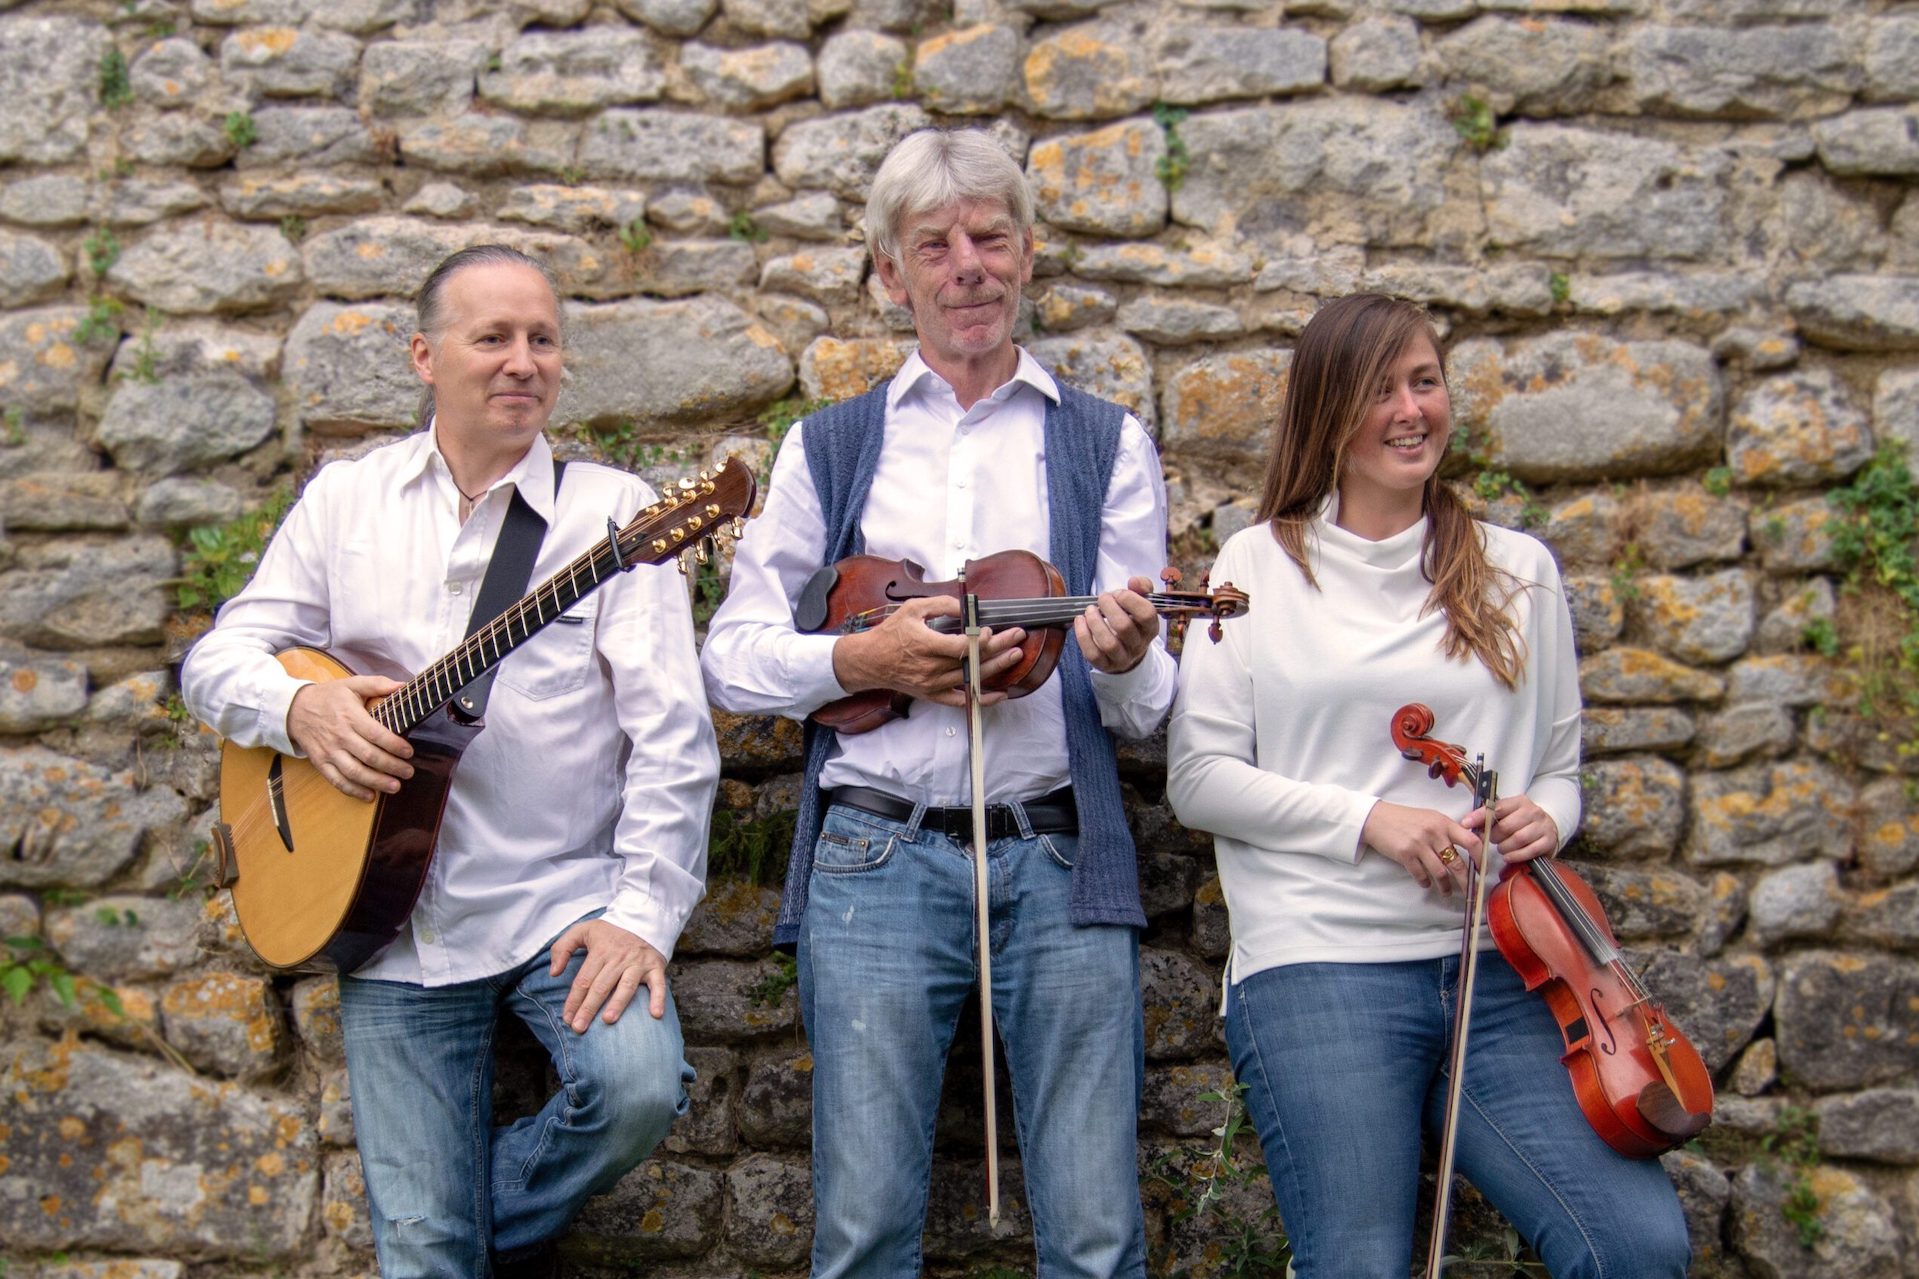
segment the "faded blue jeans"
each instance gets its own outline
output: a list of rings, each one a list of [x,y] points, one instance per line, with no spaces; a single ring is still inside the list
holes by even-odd
[[[586,954],[576,950],[560,977],[549,976],[550,946],[524,965],[497,976],[445,987],[349,978],[341,980],[341,1013],[354,1118],[380,1272],[384,1279],[436,1276],[465,1279],[488,1274],[491,1254],[521,1253],[561,1233],[588,1197],[606,1190],[649,1153],[688,1104],[684,1086],[692,1077],[672,999],[661,1021],[649,1016],[645,988],[612,1026],[596,1018],[584,1034],[576,1034],[561,1019],[567,992]],[[496,1128],[490,1119],[495,1035],[502,1010],[526,1023],[549,1054],[561,1087],[538,1113]]]
[[[976,988],[974,870],[968,848],[919,826],[837,806],[829,809],[818,844],[797,953],[802,1009],[813,1060],[814,1279],[901,1279],[919,1274],[935,1123],[947,1055],[966,996]],[[1144,1067],[1137,934],[1120,926],[1073,927],[1067,914],[1075,836],[1032,835],[1021,812],[1021,836],[994,841],[988,851],[993,1003],[1011,1083],[1025,1188],[1034,1225],[1039,1279],[1141,1277],[1145,1252],[1134,1133]]]
[[[1242,1083],[1301,1279],[1404,1279],[1411,1264],[1421,1129],[1436,1135],[1442,1118],[1458,963],[1458,957],[1413,962],[1295,964],[1256,972],[1230,988],[1226,1026],[1235,1078]],[[1675,1192],[1659,1162],[1626,1159],[1601,1142],[1579,1110],[1561,1057],[1564,1039],[1542,997],[1528,992],[1502,956],[1483,954],[1474,1001],[1457,1148],[1457,1165],[1537,1252],[1555,1279],[1681,1279],[1689,1264],[1686,1226]]]

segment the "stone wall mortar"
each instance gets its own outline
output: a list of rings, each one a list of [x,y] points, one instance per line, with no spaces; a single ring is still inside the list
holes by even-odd
[[[187,531],[251,510],[336,457],[408,428],[418,391],[402,362],[413,288],[446,251],[494,238],[545,256],[566,292],[572,367],[554,433],[562,448],[671,479],[727,450],[767,451],[759,414],[781,398],[852,395],[896,367],[911,331],[863,259],[862,201],[878,158],[926,123],[987,126],[1027,172],[1042,219],[1022,340],[1065,378],[1134,407],[1163,447],[1176,561],[1195,573],[1251,515],[1253,482],[1299,329],[1324,297],[1374,287],[1426,302],[1451,343],[1460,476],[1497,521],[1533,527],[1562,560],[1582,651],[1589,819],[1569,858],[1590,872],[1628,950],[1719,1074],[1719,1122],[1701,1149],[1667,1158],[1690,1212],[1699,1275],[1909,1274],[1919,1243],[1919,838],[1913,762],[1845,714],[1856,671],[1808,649],[1808,627],[1849,624],[1825,498],[1886,442],[1919,443],[1919,16],[1886,0],[1191,0],[0,0],[0,813],[0,930],[81,977],[73,1000],[0,1001],[0,1253],[16,1276],[372,1273],[331,979],[275,975],[250,958],[225,900],[188,884],[216,797],[217,743],[177,721],[176,660],[198,625],[173,598]],[[589,1272],[715,1276],[804,1270],[809,1063],[781,966],[767,955],[772,889],[717,881],[674,963],[699,1084],[668,1145],[581,1219],[567,1250]],[[1208,841],[1178,827],[1163,802],[1163,737],[1122,752],[1146,890],[1149,1056],[1142,1136],[1154,1273],[1231,1274],[1207,1224],[1180,1217],[1181,1187],[1222,1110],[1198,1099],[1228,1074],[1212,1009],[1227,933]],[[927,1247],[934,1274],[1031,1265],[1015,1165],[1004,1237],[979,1224],[974,1056],[962,1044],[952,1066]],[[744,820],[790,806],[799,739],[788,724],[720,715],[725,808]],[[1807,1248],[1782,1214],[1792,1185],[1761,1147],[1805,1110],[1824,1124],[1811,1184],[1828,1232]],[[502,1110],[538,1096],[542,1072],[523,1042],[503,1053]],[[1466,1235],[1497,1246],[1496,1222],[1469,1200]],[[1252,1220],[1266,1188],[1256,1180],[1230,1209]]]

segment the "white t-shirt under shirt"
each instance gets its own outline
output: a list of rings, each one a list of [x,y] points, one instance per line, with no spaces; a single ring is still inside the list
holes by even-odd
[[[1318,588],[1310,584],[1263,523],[1229,540],[1211,572],[1214,585],[1232,582],[1251,596],[1247,616],[1227,623],[1217,646],[1196,630],[1186,641],[1169,741],[1168,797],[1182,823],[1215,834],[1218,867],[1234,933],[1227,982],[1285,963],[1418,961],[1459,951],[1463,899],[1422,888],[1399,864],[1360,843],[1364,822],[1378,800],[1465,816],[1471,809],[1471,792],[1428,777],[1425,766],[1402,758],[1389,735],[1393,713],[1408,702],[1425,703],[1437,717],[1432,737],[1459,744],[1499,773],[1500,795],[1527,794],[1554,820],[1563,846],[1582,812],[1578,780],[1580,703],[1571,623],[1557,568],[1545,546],[1524,534],[1482,524],[1490,561],[1524,584],[1512,603],[1526,659],[1519,688],[1509,691],[1476,659],[1449,659],[1444,652],[1445,617],[1426,607],[1431,588],[1420,567],[1426,520],[1388,539],[1368,542],[1321,515],[1308,534]]]

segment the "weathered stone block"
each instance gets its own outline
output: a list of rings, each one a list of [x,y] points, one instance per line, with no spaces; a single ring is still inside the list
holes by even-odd
[[[1493,243],[1555,255],[1597,257],[1706,258],[1721,250],[1730,229],[1725,224],[1729,158],[1719,151],[1686,149],[1668,142],[1560,125],[1519,123],[1508,129],[1508,146],[1489,152],[1480,164],[1488,237]]]
[[[0,733],[34,733],[82,711],[86,706],[88,680],[85,665],[69,660],[0,655]]]
[[[330,214],[367,213],[381,208],[384,190],[377,182],[316,174],[279,178],[241,177],[225,185],[220,193],[222,207],[238,218],[279,219],[291,216],[314,217]]]
[[[199,910],[194,902],[156,897],[108,895],[81,906],[54,910],[45,918],[45,936],[70,969],[93,978],[115,982],[169,975],[194,962],[199,956],[194,937]]]
[[[1823,1233],[1808,1247],[1786,1212],[1788,1199],[1793,1193],[1793,1173],[1773,1161],[1755,1161],[1734,1177],[1730,1232],[1736,1247],[1754,1272],[1805,1279],[1896,1279],[1901,1273],[1902,1246],[1896,1216],[1889,1203],[1851,1173],[1825,1165],[1813,1167],[1809,1179]]]
[[[518,111],[578,114],[613,105],[658,99],[665,84],[665,72],[652,40],[642,32],[612,27],[597,27],[579,31],[524,33],[501,51],[499,68],[481,74],[478,87],[483,98]]]
[[[730,25],[749,34],[804,40],[811,35],[811,21],[806,0],[720,0],[720,6]]]
[[[1861,109],[1814,122],[1810,129],[1822,164],[1833,174],[1903,176],[1919,173],[1919,110],[1910,106]]]
[[[1128,26],[1096,21],[1073,26],[1034,42],[1022,66],[1027,96],[1037,114],[1058,119],[1088,119],[1124,115],[1148,105],[1160,94],[1153,58]]]
[[[813,1058],[808,1050],[783,1048],[755,1059],[749,1066],[739,1116],[741,1136],[753,1147],[806,1148],[811,1138],[812,1114]]]
[[[344,1047],[341,1028],[338,979],[332,975],[302,979],[293,989],[291,1003],[293,1024],[307,1053],[321,1062],[332,1065],[344,1065]]]
[[[1363,217],[1369,234],[1387,242],[1424,239],[1430,215],[1445,201],[1444,185],[1416,176],[1445,171],[1461,143],[1456,132],[1437,106],[1340,97],[1208,113],[1188,119],[1179,127],[1190,156],[1184,181],[1173,194],[1172,211],[1175,220],[1224,236],[1239,235],[1262,241],[1281,241],[1318,217],[1322,201],[1336,201],[1340,217]]]
[[[725,1214],[725,1188],[722,1172],[654,1157],[628,1173],[608,1193],[589,1199],[565,1239],[566,1256],[587,1260],[604,1259],[626,1267],[634,1261],[700,1256],[718,1243]]]
[[[107,279],[135,299],[170,313],[243,312],[279,305],[291,299],[301,287],[303,274],[299,256],[278,229],[214,222],[202,227],[158,230],[127,249],[109,271]]]
[[[145,105],[163,109],[185,105],[193,100],[208,83],[212,70],[211,61],[195,41],[178,36],[159,39],[134,57],[130,67],[129,83],[137,99]]]
[[[917,345],[914,341],[891,338],[845,340],[823,335],[810,342],[801,356],[799,374],[802,393],[808,399],[825,399],[836,402],[862,393],[896,372]]]
[[[1698,881],[1682,873],[1665,870],[1646,871],[1627,867],[1592,865],[1575,867],[1592,885],[1616,936],[1626,941],[1654,938],[1683,938],[1692,934],[1705,905],[1708,891]]]
[[[316,1131],[322,1141],[331,1146],[349,1147],[355,1144],[349,1080],[346,1069],[342,1065],[321,1068]]]
[[[1759,277],[1701,271],[1636,272],[1623,271],[1597,276],[1575,275],[1569,281],[1569,303],[1579,311],[1611,316],[1640,311],[1692,316],[1718,314],[1736,315],[1760,301],[1767,293],[1764,280]],[[1752,342],[1722,334],[1713,344],[1715,356],[1744,359],[1755,366],[1776,367],[1777,336],[1771,334]]]
[[[1061,283],[1057,283],[1031,296],[1035,311],[1035,327],[1051,333],[1061,333],[1106,323],[1117,314],[1117,304],[1111,295],[1099,288]]]
[[[1678,1194],[1685,1217],[1692,1253],[1690,1273],[1704,1278],[1728,1273],[1726,1251],[1722,1236],[1722,1223],[1731,1192],[1730,1182],[1710,1160],[1682,1148],[1661,1157],[1661,1161]]]
[[[1882,441],[1894,441],[1904,444],[1909,461],[1919,458],[1919,369],[1895,368],[1881,373],[1875,387],[1873,406],[1874,437]]]
[[[583,233],[623,227],[644,216],[646,208],[644,193],[595,187],[582,187],[553,184],[521,184],[506,194],[496,213],[499,220],[524,223],[574,233]]]
[[[1150,1066],[1146,1071],[1140,1115],[1141,1130],[1179,1136],[1197,1137],[1209,1135],[1227,1118],[1230,1108],[1225,1102],[1202,1100],[1204,1094],[1221,1092],[1232,1085],[1231,1069],[1221,1062]]]
[[[1919,1042],[1919,964],[1910,959],[1828,952],[1795,953],[1782,961],[1781,983],[1775,1010],[1782,1068],[1792,1083],[1821,1090],[1850,1089],[1895,1081],[1908,1071],[1914,1044]]]
[[[1039,338],[1027,344],[1028,352],[1057,378],[1077,388],[1125,406],[1150,429],[1156,418],[1151,379],[1151,368],[1143,349],[1129,337],[1088,331],[1081,334]]]
[[[0,229],[0,307],[14,308],[40,301],[62,292],[71,273],[67,260],[56,246],[35,236],[14,234]]]
[[[1773,871],[1759,880],[1750,897],[1749,934],[1756,943],[1769,948],[1788,940],[1816,939],[1826,934],[1837,920],[1844,904],[1833,862],[1822,860]]]
[[[1638,591],[1628,610],[1632,618],[1660,648],[1681,661],[1696,664],[1722,663],[1745,652],[1755,624],[1753,582],[1743,569],[1730,569],[1702,577],[1647,575],[1636,580]]]
[[[911,103],[892,103],[845,115],[829,116],[794,124],[781,133],[773,149],[773,168],[780,181],[792,189],[827,189],[844,198],[863,201],[880,162],[899,140],[933,122],[923,109]],[[746,180],[759,176],[759,160],[756,154],[752,174]]]
[[[1248,462],[1262,459],[1269,449],[1272,425],[1278,418],[1291,361],[1291,351],[1265,350],[1206,356],[1187,364],[1167,382],[1164,394],[1162,440],[1166,449],[1222,456]]]
[[[1168,103],[1201,104],[1231,99],[1303,92],[1320,87],[1326,80],[1328,57],[1326,40],[1309,32],[1282,27],[1203,26],[1174,23],[1160,29],[1156,58],[1160,81],[1159,99]]]
[[[830,305],[855,302],[858,298],[867,260],[865,249],[855,248],[806,249],[794,254],[768,259],[760,274],[760,288],[799,294]]]
[[[688,44],[681,49],[680,66],[711,103],[728,108],[759,110],[787,100],[809,94],[814,85],[813,59],[803,46],[784,41],[745,49],[726,49],[700,44]]]
[[[1622,504],[1608,490],[1597,489],[1585,492],[1551,507],[1544,528],[1538,533],[1552,548],[1561,563],[1610,564],[1617,558],[1621,538]]]
[[[1773,573],[1794,573],[1832,568],[1836,564],[1831,538],[1842,514],[1823,495],[1780,503],[1753,511],[1751,517],[1751,541],[1765,567]]]
[[[1732,469],[1739,482],[1757,485],[1808,485],[1843,480],[1872,456],[1873,440],[1865,414],[1852,404],[1843,386],[1828,368],[1811,368],[1772,378],[1754,385],[1731,411],[1726,452]]]
[[[1629,965],[1642,973],[1645,986],[1656,994],[1678,1025],[1687,1028],[1687,1034],[1711,1071],[1720,1071],[1745,1047],[1775,1002],[1775,976],[1764,959],[1756,955],[1743,954],[1705,961],[1670,950],[1661,950],[1647,963],[1643,955],[1629,958]]]
[[[1027,177],[1034,194],[1038,215],[1052,227],[1098,234],[1138,237],[1155,233],[1166,223],[1167,191],[1157,176],[1157,167],[1166,153],[1163,131],[1148,121],[1125,121],[1090,133],[1052,137],[1033,147],[1027,162]]]
[[[267,979],[228,972],[214,972],[173,982],[161,1000],[168,1040],[198,1067],[229,1076],[260,1078],[275,1070],[287,1045],[283,1011]]]
[[[1582,692],[1590,703],[1665,703],[1715,700],[1724,692],[1724,681],[1716,676],[1677,663],[1645,648],[1616,647],[1580,660],[1580,681]]]
[[[113,471],[57,472],[29,472],[0,483],[0,525],[8,529],[58,532],[125,529],[128,523],[125,477]]]
[[[1194,949],[1202,957],[1213,960],[1223,960],[1229,952],[1231,944],[1230,920],[1221,886],[1215,874],[1201,883],[1194,896],[1191,942]]]
[[[220,46],[222,77],[230,84],[245,86],[266,97],[339,97],[353,80],[360,53],[360,42],[345,34],[283,27],[247,28],[227,37]]]
[[[1864,79],[1853,33],[1823,23],[1728,30],[1724,28],[1641,26],[1628,36],[1624,63],[1635,99],[1644,107],[1680,114],[1738,118],[1802,118],[1825,115],[1845,107]]]
[[[1346,25],[1332,39],[1328,47],[1331,81],[1337,87],[1369,94],[1421,84],[1422,49],[1418,25],[1410,19],[1396,14],[1369,15]]]
[[[1800,650],[1807,646],[1808,627],[1822,620],[1829,624],[1835,615],[1836,597],[1829,578],[1817,577],[1809,580],[1799,589],[1792,590],[1763,618],[1755,635],[1755,650],[1767,654]]]
[[[814,1222],[810,1172],[805,1161],[755,1154],[734,1165],[725,1174],[727,1193],[734,1210],[727,1234],[729,1251],[746,1263],[771,1267],[788,1267],[800,1264],[808,1254]]]
[[[1738,560],[1746,547],[1748,507],[1738,498],[1715,496],[1697,485],[1683,484],[1660,491],[1647,492],[1634,503],[1635,542],[1648,564],[1665,569],[1685,568],[1706,562]]]
[[[1673,751],[1685,746],[1694,737],[1696,726],[1692,716],[1674,707],[1628,707],[1595,706],[1586,708],[1581,721],[1582,756],[1591,756],[1639,751]]]
[[[788,969],[770,959],[759,963],[716,960],[675,963],[672,976],[676,1000],[686,1038],[695,1042],[728,1042],[791,1030],[796,1021],[798,1001]]]
[[[1678,845],[1685,819],[1685,775],[1674,763],[1654,756],[1595,760],[1582,768],[1585,812],[1579,837],[1582,847],[1612,860],[1647,858],[1666,859]]]
[[[313,430],[356,432],[373,428],[398,428],[414,426],[421,385],[408,363],[406,343],[415,325],[411,307],[394,304],[347,306],[323,301],[309,308],[297,321],[287,341],[286,375],[301,422]]]
[[[1919,277],[1842,275],[1792,284],[1786,290],[1786,303],[1809,339],[1819,344],[1845,350],[1898,351],[1919,349]]]
[[[1699,749],[1697,763],[1708,768],[1723,768],[1744,762],[1756,756],[1776,758],[1789,752],[1795,740],[1795,722],[1790,709],[1768,703],[1744,703],[1730,706],[1703,717],[1696,742]]]
[[[1790,864],[1815,853],[1841,859],[1850,853],[1851,838],[1847,820],[1853,799],[1852,788],[1835,770],[1818,763],[1784,762],[1696,776],[1692,779],[1693,815],[1687,842],[1687,857],[1700,866],[1745,863],[1775,866]]]
[[[1874,19],[1866,29],[1864,61],[1867,100],[1896,101],[1919,99],[1919,17],[1908,13],[1895,13]]]
[[[1190,1059],[1214,1048],[1220,1033],[1216,1017],[1219,986],[1215,977],[1205,967],[1181,953],[1145,947],[1141,951],[1141,982],[1145,1021],[1146,1055],[1149,1060]]]
[[[1449,79],[1475,86],[1495,113],[1523,111],[1529,115],[1569,114],[1593,108],[1600,92],[1613,82],[1613,30],[1607,26],[1549,18],[1492,16],[1487,14],[1434,44],[1433,60]]]
[[[365,1251],[373,1248],[373,1242],[365,1183],[359,1156],[352,1152],[331,1152],[324,1155],[320,1215],[327,1236],[338,1240],[348,1247]]]
[[[1169,249],[1150,242],[1098,246],[1084,251],[1073,269],[1085,279],[1146,283],[1171,286],[1226,287],[1247,282],[1254,272],[1250,258],[1221,244],[1201,244],[1195,247]]]
[[[518,174],[558,175],[572,166],[579,143],[579,125],[569,121],[523,119],[474,111],[460,116],[413,121],[399,126],[396,143],[406,165],[457,173],[470,178]]]
[[[87,311],[79,307],[48,307],[0,316],[0,400],[29,414],[70,411],[78,405],[81,386],[97,385],[111,352],[111,345],[97,340],[81,343],[73,335]]]
[[[1369,266],[1362,276],[1362,287],[1404,297],[1424,304],[1479,313],[1495,310],[1527,315],[1544,315],[1551,311],[1553,303],[1549,273],[1534,263],[1489,264],[1482,267],[1454,267],[1416,261],[1388,261]]]
[[[666,35],[689,36],[698,33],[718,8],[718,0],[617,0],[617,6],[622,13]]]
[[[915,95],[927,108],[950,114],[982,114],[996,112],[1019,93],[1021,34],[1011,26],[981,24],[942,34],[920,42],[915,51],[913,82]]]
[[[1596,334],[1558,333],[1505,346],[1487,338],[1462,342],[1450,356],[1458,421],[1482,440],[1489,457],[1527,482],[1598,480],[1673,472],[1709,459],[1718,450],[1722,393],[1721,379],[1707,351],[1687,343],[1669,341],[1620,343]]]
[[[687,1047],[686,1060],[695,1070],[695,1078],[686,1085],[689,1098],[688,1112],[676,1119],[660,1148],[675,1153],[693,1153],[711,1155],[729,1155],[737,1149],[739,1142],[736,1111],[739,1086],[734,1053],[720,1048]]]
[[[211,374],[196,377],[122,383],[108,402],[100,424],[98,438],[121,468],[165,476],[196,469],[246,452],[266,442],[274,435],[276,410],[273,399],[244,378],[234,374]]]
[[[239,168],[296,162],[303,168],[370,162],[376,156],[374,138],[351,109],[341,107],[266,107],[252,114],[257,133],[256,140],[235,159]]]
[[[821,103],[833,109],[885,101],[893,97],[895,88],[911,70],[911,55],[905,42],[880,32],[854,29],[835,33],[826,40],[818,56],[817,73]]]
[[[90,539],[64,538],[21,549],[12,571],[0,577],[0,633],[43,648],[65,649],[114,644],[151,644],[160,641],[163,622],[171,611],[169,581],[177,571],[178,552],[164,537],[140,537],[104,543]]]
[[[1148,297],[1140,297],[1120,307],[1118,313],[1118,326],[1128,332],[1160,345],[1179,345],[1203,341],[1216,341],[1236,336],[1244,330],[1238,314],[1234,308],[1178,299]]]
[[[829,193],[817,192],[755,209],[752,214],[762,228],[773,235],[784,235],[805,240],[833,240],[839,237],[843,229],[839,201]],[[723,218],[717,226],[699,229],[724,229]],[[655,203],[655,214],[659,212],[659,202]]]
[[[459,114],[467,110],[474,96],[477,78],[487,63],[488,49],[482,41],[458,39],[378,41],[367,46],[361,62],[358,103],[376,117],[406,117]]]
[[[1574,629],[1576,644],[1581,650],[1589,650],[1615,640],[1623,631],[1625,614],[1624,603],[1610,576],[1590,576],[1570,575],[1563,579],[1565,595]]]
[[[0,117],[0,163],[57,164],[79,158],[88,138],[88,117],[96,102],[99,64],[110,38],[99,23],[78,17],[17,15],[0,19],[0,97],[10,108]]]
[[[714,116],[615,109],[599,113],[588,123],[579,148],[579,163],[591,174],[639,181],[750,182],[760,177],[765,137],[760,124]]]
[[[46,227],[71,226],[86,221],[88,205],[88,184],[84,179],[66,174],[52,174],[38,176],[13,178],[0,189],[0,218],[13,222]]]
[[[1844,689],[1838,681],[1843,672],[1835,662],[1810,654],[1782,654],[1747,658],[1731,667],[1727,691],[1728,703],[1767,702],[1801,708],[1836,699]]]
[[[209,202],[205,192],[194,183],[133,180],[112,183],[102,191],[95,205],[101,218],[115,227],[144,226],[205,207]],[[170,157],[149,162],[199,164],[203,161],[181,157]],[[225,154],[217,148],[213,158],[203,163],[222,163]]]
[[[600,306],[570,304],[567,311],[571,340],[568,357],[572,375],[557,404],[555,421],[589,421],[631,416],[642,420],[687,419],[715,422],[771,402],[791,386],[794,372],[777,339],[730,302],[704,297],[678,302],[629,301]]]
[[[740,879],[727,878],[710,880],[706,895],[687,922],[676,948],[676,955],[720,955],[739,958],[756,958],[767,953],[780,902],[780,891],[772,886],[756,885]],[[783,863],[784,849],[775,854]]]
[[[41,1251],[81,1248],[132,1252],[173,1251],[214,1258],[290,1259],[310,1247],[307,1230],[317,1201],[319,1174],[314,1138],[299,1105],[234,1084],[199,1080],[154,1061],[66,1043],[14,1043],[4,1051],[10,1111],[6,1170],[0,1173],[0,1200],[33,1207],[8,1213],[0,1226],[0,1236],[12,1248]]]
[[[1909,801],[1904,783],[1900,779],[1886,778],[1873,782],[1861,790],[1858,797],[1858,821],[1860,832],[1857,851],[1863,869],[1880,876],[1889,877],[1907,874],[1919,866],[1919,813]]]
[[[122,140],[128,158],[139,163],[158,166],[183,166],[202,169],[220,167],[235,158],[236,145],[225,133],[220,119],[203,117],[197,113],[180,112],[134,119],[127,127]],[[132,222],[151,221],[156,215],[138,199],[142,187],[174,191],[178,184],[126,183],[115,194],[112,210]]]
[[[1848,1094],[1818,1098],[1812,1106],[1818,1121],[1818,1139],[1822,1154],[1844,1158],[1856,1158],[1903,1165],[1919,1164],[1919,1091],[1909,1088],[1874,1088]]]

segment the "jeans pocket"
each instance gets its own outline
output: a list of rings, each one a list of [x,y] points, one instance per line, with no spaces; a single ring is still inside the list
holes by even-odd
[[[1037,839],[1053,861],[1063,868],[1069,870],[1073,869],[1076,860],[1078,838],[1076,834],[1040,834]]]
[[[830,813],[816,842],[813,864],[816,873],[847,874],[867,872],[878,869],[890,859],[898,837],[887,831],[868,826]]]

